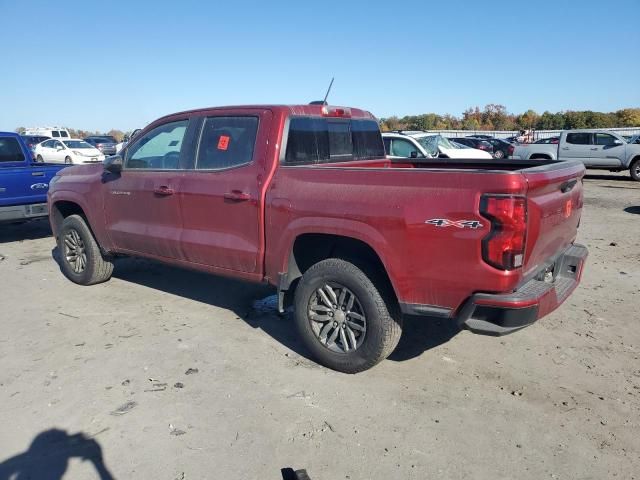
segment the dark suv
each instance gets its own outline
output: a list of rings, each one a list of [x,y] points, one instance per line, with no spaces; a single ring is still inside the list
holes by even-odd
[[[84,141],[94,146],[104,154],[108,156],[116,154],[116,148],[117,140],[112,136],[106,135],[104,136],[91,136],[84,139]]]

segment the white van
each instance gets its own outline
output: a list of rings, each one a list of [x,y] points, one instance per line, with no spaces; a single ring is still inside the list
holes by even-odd
[[[62,138],[69,139],[70,135],[68,131],[64,128],[60,127],[35,127],[31,128],[27,128],[21,135],[29,135],[46,136],[52,138]]]

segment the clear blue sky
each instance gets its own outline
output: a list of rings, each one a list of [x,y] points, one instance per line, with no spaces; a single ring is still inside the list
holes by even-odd
[[[0,44],[3,48],[0,76],[0,130],[12,130],[17,127],[56,124],[91,130],[131,129],[145,124],[166,113],[203,106],[256,103],[305,103],[322,97],[332,75],[336,77],[330,103],[364,107],[380,117],[431,112],[459,115],[466,107],[500,102],[511,112],[580,109],[611,111],[626,107],[640,107],[640,0],[594,1],[497,1],[475,2],[451,1],[246,1],[68,1],[60,2],[0,0]]]

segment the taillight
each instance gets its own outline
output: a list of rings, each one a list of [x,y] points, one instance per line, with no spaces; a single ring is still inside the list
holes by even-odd
[[[510,144],[507,149],[508,155],[511,156],[514,154],[515,149],[514,145],[512,145]]]
[[[484,261],[498,269],[511,270],[521,267],[524,262],[527,216],[527,206],[526,197],[501,195],[485,195],[481,197],[480,213],[491,221],[491,230],[489,234],[482,242],[482,253]]]

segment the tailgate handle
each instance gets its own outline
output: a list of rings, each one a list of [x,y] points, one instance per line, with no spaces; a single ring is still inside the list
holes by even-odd
[[[575,180],[568,181],[563,183],[560,187],[560,189],[562,193],[566,193],[570,191],[577,183],[577,180],[573,179]]]

